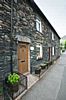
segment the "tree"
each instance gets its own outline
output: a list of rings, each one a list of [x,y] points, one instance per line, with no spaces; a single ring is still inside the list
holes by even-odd
[[[64,43],[64,47],[66,50],[66,40]]]
[[[62,43],[60,43],[60,47],[62,51]]]

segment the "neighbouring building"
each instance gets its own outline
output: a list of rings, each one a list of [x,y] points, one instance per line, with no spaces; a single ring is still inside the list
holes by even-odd
[[[34,70],[34,67],[37,66],[42,63],[53,60],[60,56],[60,38],[59,36],[53,27],[45,16],[34,1],[32,0],[0,0],[0,68],[3,70],[0,70],[2,74],[4,72],[2,71],[7,71],[7,69],[10,70],[10,66],[11,66],[10,62],[10,58],[11,54],[12,53],[13,63],[13,68],[14,70],[18,70],[20,73],[24,73],[31,72],[31,68],[33,72]],[[11,43],[12,40],[12,45]],[[10,51],[12,50],[12,52]]]

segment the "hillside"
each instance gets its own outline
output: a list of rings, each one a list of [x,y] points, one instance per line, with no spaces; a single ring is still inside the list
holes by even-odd
[[[66,35],[61,38],[61,39],[66,40]]]
[[[62,37],[60,41],[60,43],[63,43],[63,45],[66,40],[66,35]]]

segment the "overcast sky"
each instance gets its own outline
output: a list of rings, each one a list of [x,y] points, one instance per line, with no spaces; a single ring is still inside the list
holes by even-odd
[[[45,15],[49,21],[55,29],[61,38],[62,37],[65,35],[66,35],[66,0],[34,0],[39,7]]]

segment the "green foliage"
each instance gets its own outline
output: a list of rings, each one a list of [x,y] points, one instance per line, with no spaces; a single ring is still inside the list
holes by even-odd
[[[20,78],[20,76],[18,74],[14,73],[13,74],[9,74],[8,77],[7,83],[14,84],[18,83]]]
[[[64,43],[60,43],[60,48],[61,50],[64,49]]]
[[[66,42],[65,40],[64,47],[66,50]]]
[[[65,49],[62,49],[62,52],[65,52]]]
[[[60,42],[60,48],[62,51],[63,46],[62,42],[61,44]]]
[[[0,84],[0,95],[4,94],[3,93],[3,86],[4,85]]]

